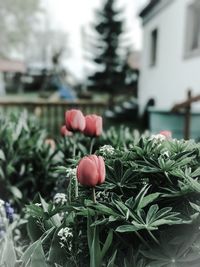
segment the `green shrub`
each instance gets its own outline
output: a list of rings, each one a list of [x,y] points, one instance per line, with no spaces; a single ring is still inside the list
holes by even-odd
[[[0,117],[0,195],[4,200],[9,199],[21,206],[21,204],[27,203],[35,197],[36,192],[40,192],[44,197],[46,196],[50,197],[50,193],[53,189],[58,175],[53,170],[60,162],[60,158],[57,150],[52,149],[45,141],[47,138],[47,133],[39,126],[37,121],[33,117],[29,118],[27,113],[23,113],[19,114],[13,114],[7,117]]]
[[[68,161],[68,166],[61,166],[59,171],[67,174],[69,182],[62,192],[66,194],[59,199],[46,202],[41,196],[26,208],[29,216],[28,230],[34,246],[39,247],[40,251],[45,257],[45,261],[52,266],[85,266],[96,267],[105,266],[109,267],[150,266],[154,267],[181,266],[199,266],[200,258],[199,244],[200,240],[199,228],[200,224],[200,203],[199,199],[200,189],[200,144],[191,141],[167,140],[162,140],[155,138],[143,137],[139,139],[135,138],[127,144],[125,139],[119,140],[120,145],[115,145],[114,149],[101,148],[96,151],[96,155],[103,155],[106,163],[106,180],[104,184],[96,187],[97,204],[92,201],[92,189],[79,185],[77,198],[77,186],[75,174],[75,168],[82,153]],[[29,247],[28,253],[30,257],[32,251]]]

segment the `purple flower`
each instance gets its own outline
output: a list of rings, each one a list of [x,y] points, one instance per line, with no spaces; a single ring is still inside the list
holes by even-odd
[[[11,223],[13,222],[14,209],[11,207],[10,203],[6,202],[4,204],[6,215],[7,219],[8,217],[9,223]]]

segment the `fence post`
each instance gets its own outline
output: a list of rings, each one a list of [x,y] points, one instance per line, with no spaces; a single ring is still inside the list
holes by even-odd
[[[191,90],[188,90],[187,95],[188,104],[187,105],[185,108],[185,118],[184,133],[184,139],[186,140],[190,139],[191,118],[191,103],[190,101],[192,96],[191,94]]]

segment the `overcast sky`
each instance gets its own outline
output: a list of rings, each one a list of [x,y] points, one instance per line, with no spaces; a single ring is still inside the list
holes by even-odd
[[[79,48],[83,46],[81,39],[81,28],[83,28],[86,33],[91,29],[90,25],[95,19],[94,14],[94,10],[102,5],[103,0],[43,0],[43,3],[48,12],[49,16],[51,19],[50,24],[52,28],[62,30],[67,32],[68,36],[68,44],[70,51],[70,58],[66,60],[66,64],[69,70],[76,72],[76,76],[80,78],[84,77],[84,72],[87,71],[87,67],[83,60],[83,56],[84,52]],[[131,38],[131,42],[135,49],[141,49],[142,45],[141,23],[137,16],[138,13],[148,0],[118,0],[118,5],[124,8],[125,12],[126,24],[126,28],[129,33],[129,37]]]

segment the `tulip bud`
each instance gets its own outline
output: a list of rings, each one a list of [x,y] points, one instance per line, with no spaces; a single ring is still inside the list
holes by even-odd
[[[168,139],[172,138],[172,132],[167,130],[163,130],[165,131],[160,131],[159,135],[160,134],[164,136]]]
[[[105,164],[103,159],[101,156],[97,157],[96,155],[89,155],[91,156],[86,156],[81,159],[78,165],[77,172],[77,178],[80,184],[87,186],[95,187],[97,185],[102,184],[105,180]]]
[[[81,111],[80,110],[72,109],[68,111],[67,110],[65,114],[65,118],[66,128],[70,131],[80,131],[82,132],[85,128],[85,118]]]
[[[60,130],[60,132],[63,137],[66,136],[71,136],[74,134],[68,130],[65,125],[63,125]]]
[[[85,116],[86,126],[83,132],[87,136],[93,137],[97,137],[101,135],[102,133],[102,117],[100,116],[94,115],[96,114],[91,114],[93,115],[89,115]]]

